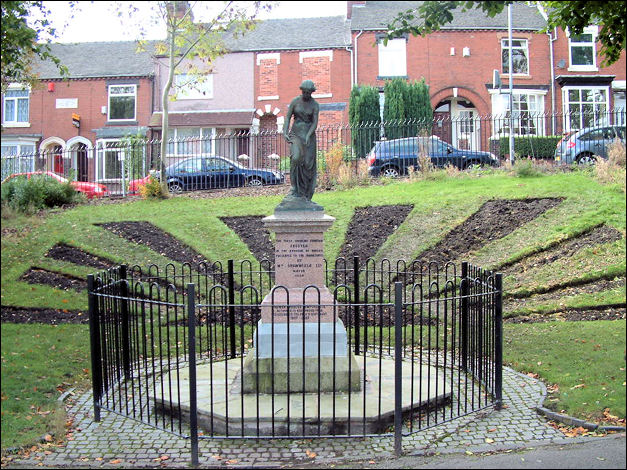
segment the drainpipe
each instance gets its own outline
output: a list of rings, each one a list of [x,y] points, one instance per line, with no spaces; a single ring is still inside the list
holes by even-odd
[[[556,100],[555,97],[555,76],[554,53],[554,43],[557,39],[557,28],[554,28],[555,37],[554,38],[551,32],[546,32],[549,38],[550,52],[550,58],[551,80],[551,110],[552,118],[551,127],[552,135],[555,135],[556,126],[555,105]]]
[[[357,35],[355,38],[354,55],[354,84],[357,85],[358,81],[358,41],[359,37],[363,34],[364,30],[361,30]]]

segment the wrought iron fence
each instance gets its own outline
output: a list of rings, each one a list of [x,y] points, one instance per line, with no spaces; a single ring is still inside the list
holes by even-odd
[[[588,113],[550,114],[520,111],[512,115],[492,115],[480,116],[471,112],[454,118],[448,114],[436,113],[426,132],[418,131],[426,126],[416,121],[374,122],[351,126],[345,125],[321,126],[316,133],[318,148],[318,168],[322,177],[328,171],[335,172],[342,161],[355,173],[373,166],[372,157],[378,153],[388,158],[400,155],[409,160],[397,168],[402,174],[408,167],[420,165],[419,156],[428,155],[433,165],[440,167],[450,164],[462,169],[474,164],[495,164],[509,155],[509,132],[512,127],[515,137],[515,152],[516,156],[552,160],[559,156],[560,162],[573,163],[588,155],[606,157],[606,148],[616,137],[624,141],[625,125],[625,110],[608,112],[597,111]],[[289,147],[281,132],[264,130],[260,132],[241,132],[223,135],[214,134],[207,138],[193,137],[169,141],[163,164],[166,169],[166,177],[174,190],[210,189],[249,185],[284,184],[289,170]],[[82,143],[70,148],[48,147],[40,152],[13,154],[3,147],[2,164],[2,179],[14,173],[50,171],[74,181],[105,184],[110,195],[124,196],[136,194],[145,177],[161,168],[161,141],[136,137],[113,140],[99,140],[92,148]],[[597,130],[577,141],[576,146],[569,147],[564,137],[579,129],[610,127],[609,131]],[[491,153],[497,159],[493,162],[479,152]],[[386,142],[385,149],[377,148],[377,142]],[[417,142],[413,138],[419,134],[424,139]],[[382,174],[376,169],[372,176]]]
[[[450,263],[445,266],[382,262],[339,259],[326,269],[332,301],[322,301],[321,287],[308,287],[318,302],[310,301],[274,284],[272,267],[267,261],[255,266],[250,262],[174,267],[117,267],[88,277],[93,395],[96,422],[102,410],[118,413],[192,440],[192,460],[197,461],[198,439],[340,437],[393,434],[399,450],[401,437],[491,406],[500,407],[502,399],[502,276],[464,263],[460,267]],[[277,300],[286,292],[288,299]]]

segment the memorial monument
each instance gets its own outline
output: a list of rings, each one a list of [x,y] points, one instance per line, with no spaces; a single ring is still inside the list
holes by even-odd
[[[311,200],[316,186],[317,165],[316,160],[316,131],[318,120],[319,104],[311,97],[316,88],[311,80],[305,80],[300,87],[302,94],[292,100],[289,106],[283,130],[284,137],[290,145],[290,170],[291,190],[274,210],[274,214],[263,219],[265,226],[276,234],[275,249],[275,286],[261,303],[261,317],[254,336],[254,347],[246,357],[243,373],[244,392],[277,393],[296,392],[360,391],[360,372],[358,364],[348,346],[346,328],[336,314],[333,295],[326,286],[323,241],[324,233],[336,219],[324,213],[324,208]]]

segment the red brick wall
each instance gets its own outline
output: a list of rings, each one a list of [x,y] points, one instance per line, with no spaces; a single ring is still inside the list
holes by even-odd
[[[331,94],[331,97],[315,97],[316,101],[320,104],[331,103],[346,103],[344,111],[325,111],[320,114],[320,121],[336,124],[347,123],[348,119],[348,102],[351,85],[351,75],[350,52],[342,49],[333,49],[332,61],[324,55],[317,57],[304,57],[300,60],[299,51],[280,51],[280,62],[277,66],[278,89],[274,95],[278,95],[279,99],[265,100],[258,100],[260,96],[274,96],[262,93],[263,82],[262,77],[262,61],[255,68],[255,108],[265,113],[268,104],[271,112],[277,107],[280,111],[276,117],[285,117],[289,105],[293,98],[300,94],[300,84],[307,79],[312,80],[316,86],[315,95],[322,94]],[[331,117],[321,117],[324,114]]]
[[[278,95],[278,65],[276,60],[272,59],[266,59],[264,60],[260,60],[259,71],[259,96],[273,96]]]
[[[328,57],[310,57],[303,59],[301,70],[301,76],[302,80],[312,80],[316,86],[316,94],[326,94],[331,93],[331,63]]]

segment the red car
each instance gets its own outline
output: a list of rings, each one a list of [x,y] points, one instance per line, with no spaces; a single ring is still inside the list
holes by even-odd
[[[138,195],[140,187],[143,186],[149,182],[151,176],[150,174],[142,178],[133,180],[129,183],[128,192],[129,195]]]
[[[109,194],[106,186],[101,184],[95,183],[75,181],[70,181],[70,185],[77,191],[85,194],[88,199],[99,197],[108,196]],[[12,174],[3,180],[2,183],[21,176],[25,176],[29,179],[33,176],[44,176],[52,178],[61,183],[66,183],[69,181],[64,177],[59,175],[51,171],[36,171],[34,172],[18,173]]]

